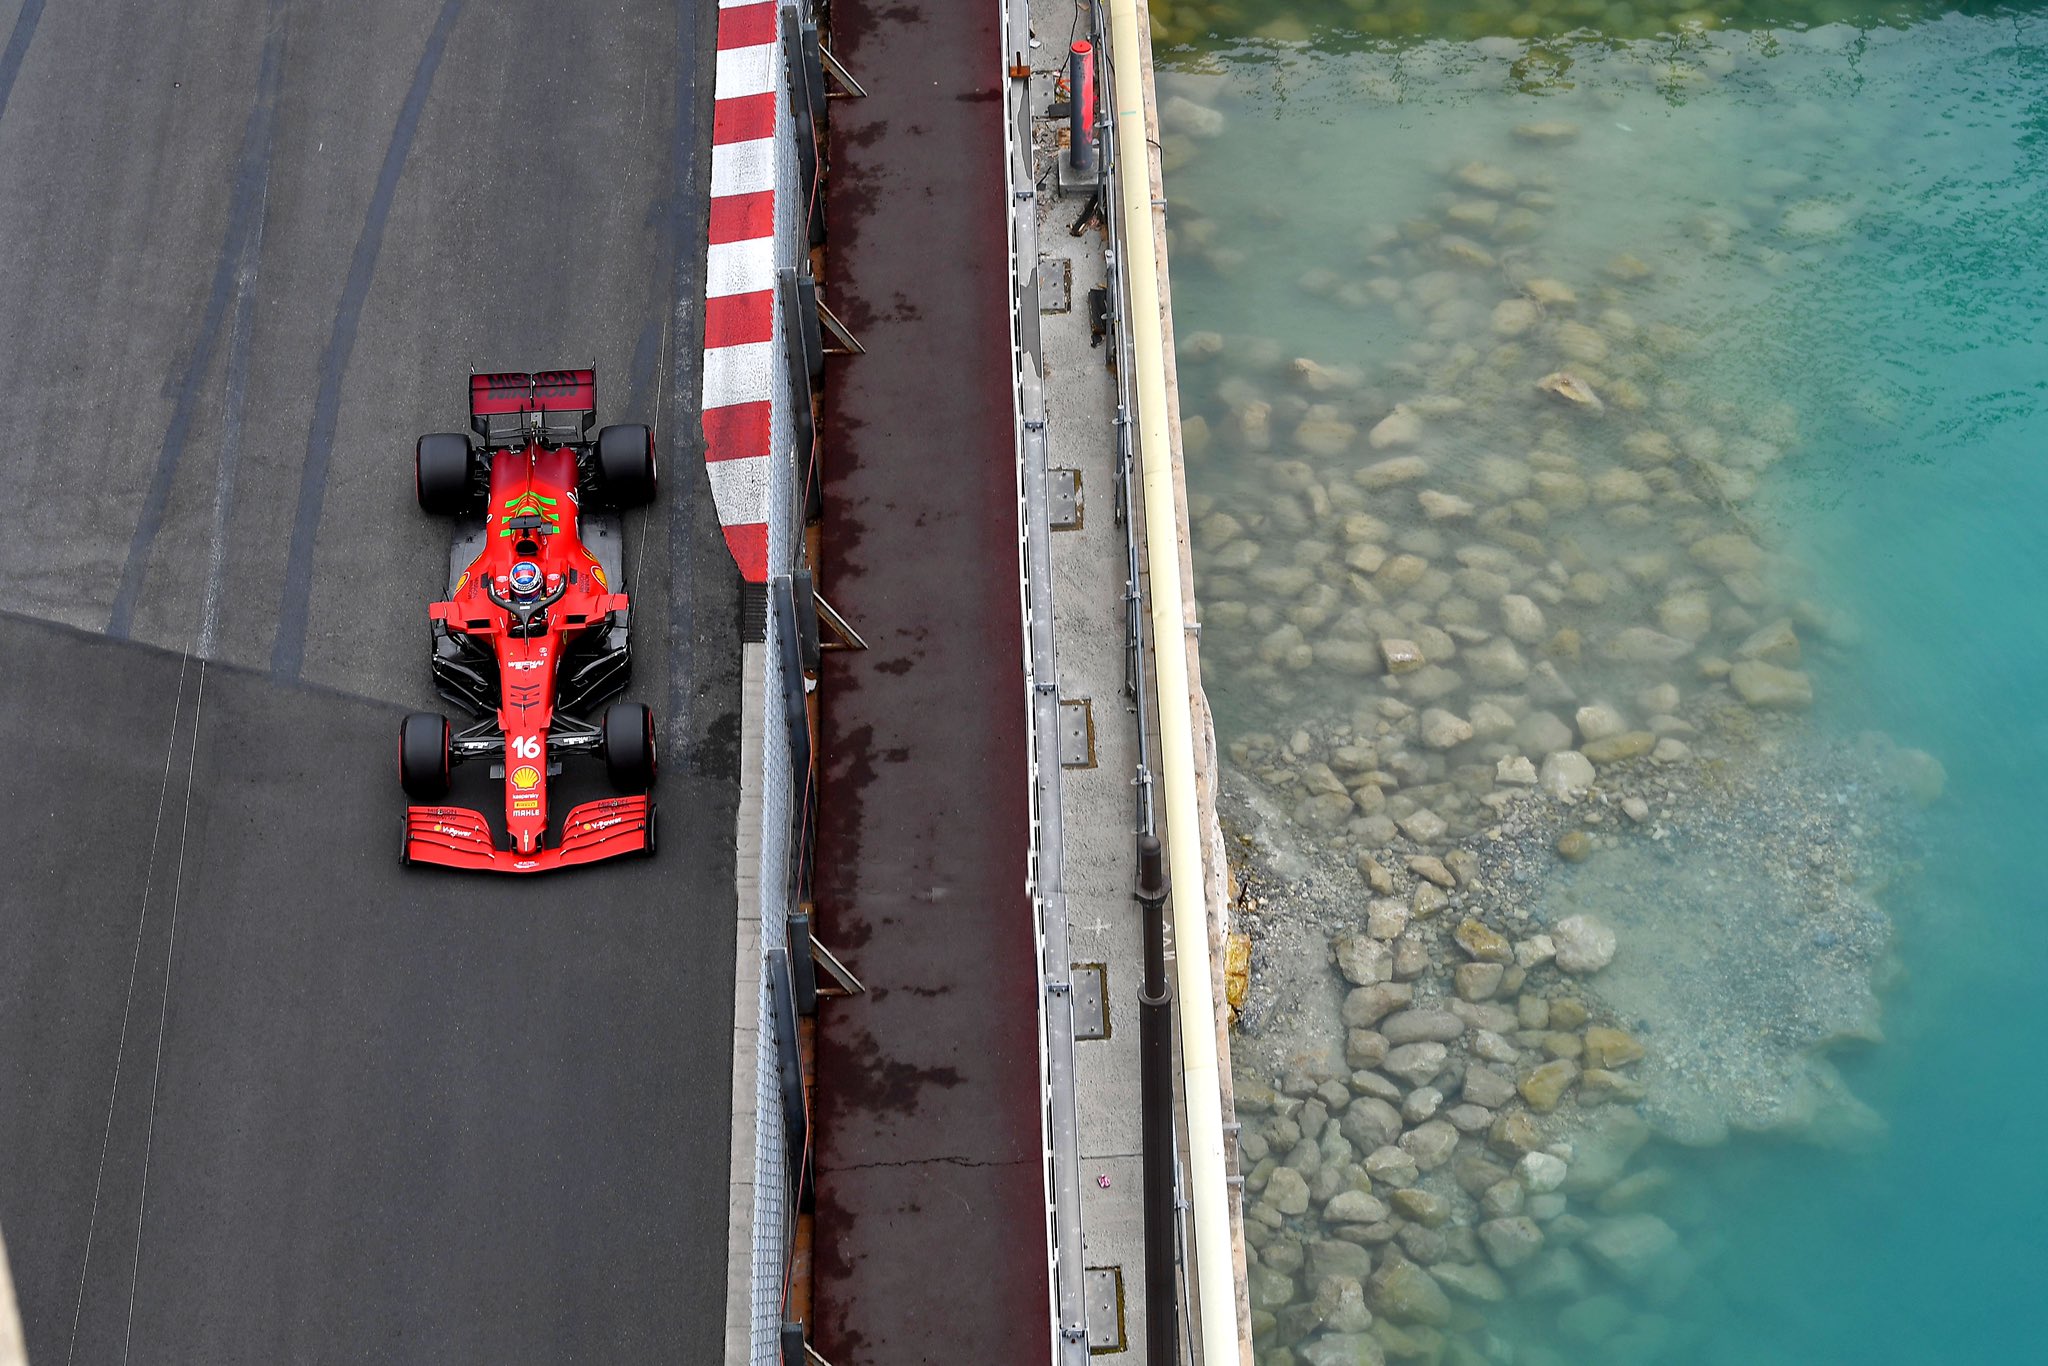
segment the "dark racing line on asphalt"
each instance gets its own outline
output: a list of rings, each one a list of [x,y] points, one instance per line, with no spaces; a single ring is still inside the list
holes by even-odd
[[[341,389],[355,343],[393,202],[452,29],[464,0],[445,0],[428,38],[392,133],[334,317],[333,328],[319,365],[319,387],[308,434],[270,668],[280,681],[296,681],[303,667],[313,567],[313,547],[321,516],[334,444]]]
[[[260,216],[269,179],[276,98],[282,76],[284,39],[283,0],[270,0],[257,94],[249,113],[232,194],[228,221],[201,323],[176,389],[176,403],[163,437],[114,596],[107,629],[110,635],[125,639],[131,635],[135,605],[170,495],[172,479],[181,457],[225,317],[254,240],[260,233]],[[254,290],[254,279],[242,282],[243,290]]]

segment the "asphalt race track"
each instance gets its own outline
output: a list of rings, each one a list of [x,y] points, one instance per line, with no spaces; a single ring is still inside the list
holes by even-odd
[[[712,1361],[723,1332],[739,593],[704,483],[695,421],[713,8],[640,0],[584,8],[527,0],[217,0],[0,3],[0,747],[0,824],[10,851],[0,895],[0,1211],[35,1362]],[[628,523],[638,697],[663,723],[661,856],[529,881],[400,870],[393,739],[402,712],[438,708],[427,684],[424,609],[445,569],[446,529],[416,512],[408,467],[416,434],[462,427],[467,373],[596,364],[600,421],[652,421],[662,437],[663,500]]]

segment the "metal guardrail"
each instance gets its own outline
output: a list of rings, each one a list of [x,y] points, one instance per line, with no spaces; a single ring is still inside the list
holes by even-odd
[[[1133,777],[1136,794],[1136,834],[1156,835],[1151,754],[1151,723],[1144,668],[1145,626],[1135,492],[1134,401],[1130,379],[1134,364],[1129,333],[1121,324],[1125,266],[1115,205],[1120,175],[1116,146],[1114,102],[1104,98],[1097,103],[1104,209],[1102,216],[1107,253],[1107,286],[1106,319],[1117,355],[1115,428],[1116,478],[1115,516],[1124,533],[1126,557],[1125,612],[1125,694],[1133,702],[1138,738],[1138,758]],[[1100,52],[1108,41],[1101,6],[1090,3],[1091,39]],[[1097,66],[1105,84],[1113,79],[1107,62]]]
[[[1157,835],[1149,694],[1145,679],[1146,624],[1135,494],[1134,405],[1131,378],[1135,365],[1128,328],[1122,327],[1125,260],[1121,243],[1121,222],[1113,207],[1119,202],[1121,169],[1117,150],[1115,100],[1098,100],[1107,270],[1106,321],[1116,353],[1117,402],[1114,420],[1116,467],[1115,517],[1123,531],[1126,560],[1125,609],[1125,694],[1132,702],[1138,742],[1132,781],[1135,795],[1135,833],[1139,839]],[[1191,1323],[1192,1294],[1188,1279],[1186,1172],[1180,1156],[1179,1122],[1172,1118],[1175,1261],[1178,1282],[1175,1315],[1180,1325]],[[1104,51],[1108,36],[1101,8],[1090,0],[1091,38],[1098,51]],[[1195,1362],[1195,1333],[1177,1334],[1176,1361]],[[1105,84],[1114,80],[1107,62],[1099,67]]]

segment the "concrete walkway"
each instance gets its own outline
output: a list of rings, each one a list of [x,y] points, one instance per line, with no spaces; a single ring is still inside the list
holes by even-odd
[[[872,95],[833,104],[827,298],[867,347],[866,355],[835,362],[827,384],[821,589],[869,641],[868,652],[827,654],[819,690],[821,794],[817,887],[819,934],[870,988],[866,997],[824,1005],[818,1024],[817,1208],[813,1343],[829,1361],[1043,1363],[1051,1355],[1040,1134],[1036,948],[1027,879],[1027,764],[1011,406],[998,8],[950,0],[836,0],[833,47]]]

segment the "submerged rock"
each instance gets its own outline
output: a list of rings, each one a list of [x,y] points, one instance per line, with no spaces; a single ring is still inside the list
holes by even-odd
[[[1500,167],[1478,162],[1472,162],[1459,167],[1453,174],[1453,179],[1459,184],[1467,188],[1495,196],[1506,196],[1514,193],[1518,183],[1516,177],[1510,172]]]
[[[1526,1189],[1533,1194],[1542,1194],[1557,1190],[1562,1186],[1568,1171],[1567,1164],[1561,1159],[1546,1152],[1529,1152],[1517,1164],[1516,1173]]]
[[[1733,665],[1729,673],[1729,681],[1743,701],[1751,707],[1767,709],[1800,709],[1812,705],[1813,693],[1810,678],[1806,674],[1767,663],[1760,659],[1743,659]]]
[[[1518,1088],[1523,1098],[1535,1111],[1546,1112],[1555,1109],[1564,1094],[1578,1078],[1579,1070],[1578,1065],[1567,1059],[1553,1059],[1534,1068],[1521,1078]]]
[[[1448,824],[1433,811],[1426,808],[1420,808],[1408,815],[1397,819],[1396,824],[1403,834],[1420,844],[1433,844],[1443,839],[1448,832]]]
[[[1163,101],[1159,107],[1159,118],[1162,125],[1173,130],[1177,134],[1198,138],[1216,138],[1225,131],[1225,117],[1220,111],[1198,103],[1184,95],[1175,94]]]
[[[1448,1060],[1448,1051],[1444,1044],[1437,1042],[1417,1042],[1391,1049],[1380,1070],[1416,1086],[1426,1085],[1442,1072]]]
[[[1638,1213],[1601,1220],[1579,1245],[1593,1261],[1618,1279],[1631,1284],[1641,1284],[1655,1274],[1659,1262],[1677,1247],[1677,1235],[1663,1220],[1652,1214]]]
[[[1526,594],[1502,594],[1498,602],[1502,628],[1509,637],[1522,644],[1533,645],[1543,641],[1550,633],[1544,611]]]
[[[1801,646],[1790,618],[1780,618],[1755,631],[1736,648],[1735,655],[1738,660],[1757,659],[1789,669],[1801,662]]]
[[[1528,299],[1509,299],[1497,304],[1492,314],[1491,324],[1495,333],[1504,337],[1519,336],[1533,328],[1540,319],[1540,312],[1536,302]]]
[[[1420,647],[1414,641],[1401,638],[1385,637],[1380,640],[1379,649],[1386,672],[1390,674],[1401,674],[1422,668],[1428,662]]]
[[[1589,383],[1571,374],[1560,371],[1544,376],[1537,384],[1538,389],[1575,408],[1598,415],[1605,412],[1605,404]]]
[[[1475,960],[1506,965],[1514,961],[1511,943],[1502,935],[1475,919],[1467,918],[1454,930],[1454,938],[1460,947]]]
[[[1497,637],[1462,652],[1460,659],[1475,681],[1483,687],[1496,688],[1511,687],[1521,683],[1529,676],[1530,666],[1513,642],[1505,637]]]
[[[1392,412],[1373,427],[1368,435],[1369,444],[1375,449],[1393,448],[1415,444],[1422,436],[1423,426],[1421,417],[1404,405],[1397,405]]]
[[[1342,1021],[1349,1027],[1368,1028],[1392,1012],[1408,1006],[1413,1001],[1413,987],[1409,984],[1386,981],[1380,981],[1372,984],[1357,986],[1346,996],[1342,1009]]]
[[[1432,1273],[1446,1291],[1459,1298],[1480,1303],[1498,1303],[1507,1297],[1507,1285],[1492,1268],[1482,1264],[1468,1264],[1445,1262],[1432,1268]]]
[[[1470,722],[1440,708],[1429,708],[1423,712],[1421,720],[1421,738],[1426,746],[1435,750],[1448,750],[1473,738],[1474,730]]]
[[[1583,753],[1562,748],[1548,755],[1542,765],[1539,781],[1543,791],[1561,801],[1573,801],[1585,795],[1595,780],[1594,765]]]
[[[1357,986],[1366,986],[1388,982],[1392,973],[1392,954],[1387,945],[1365,934],[1341,936],[1333,945],[1337,967],[1346,980]]]
[[[1352,1223],[1367,1224],[1380,1222],[1388,1217],[1389,1210],[1387,1205],[1367,1192],[1351,1188],[1334,1195],[1323,1207],[1323,1219],[1329,1223]]]
[[[1603,766],[1646,755],[1653,750],[1657,737],[1649,731],[1629,731],[1584,744],[1581,752],[1594,764]]]
[[[1592,1068],[1611,1069],[1639,1060],[1646,1054],[1643,1046],[1625,1031],[1605,1026],[1592,1026],[1584,1032],[1584,1055],[1587,1065]]]
[[[1614,930],[1603,921],[1592,915],[1570,915],[1557,922],[1551,933],[1556,946],[1557,966],[1567,972],[1578,974],[1597,972],[1612,961],[1618,945]]]
[[[1442,1288],[1428,1271],[1412,1262],[1396,1260],[1383,1267],[1372,1276],[1367,1286],[1367,1300],[1376,1311],[1398,1322],[1441,1326],[1451,1321],[1452,1307]]]
[[[1532,1260],[1544,1245],[1543,1230],[1527,1215],[1490,1220],[1478,1226],[1478,1235],[1493,1263],[1504,1270],[1512,1270]]]
[[[1645,627],[1625,627],[1602,644],[1601,652],[1604,657],[1618,663],[1637,665],[1661,665],[1673,663],[1694,650],[1694,641]]]
[[[1557,144],[1574,140],[1580,135],[1580,125],[1566,120],[1545,120],[1516,125],[1512,131],[1517,138],[1527,142],[1542,144]]]
[[[1760,549],[1747,537],[1732,532],[1704,537],[1692,543],[1688,552],[1695,563],[1716,573],[1754,573],[1761,565],[1763,557]]]
[[[1462,1037],[1466,1029],[1465,1023],[1447,1010],[1409,1009],[1390,1016],[1381,1023],[1380,1030],[1392,1044],[1405,1044],[1425,1041],[1452,1042]]]
[[[1305,1213],[1309,1200],[1308,1184],[1302,1174],[1293,1168],[1283,1166],[1275,1169],[1269,1178],[1263,1197],[1283,1215],[1299,1215]]]

